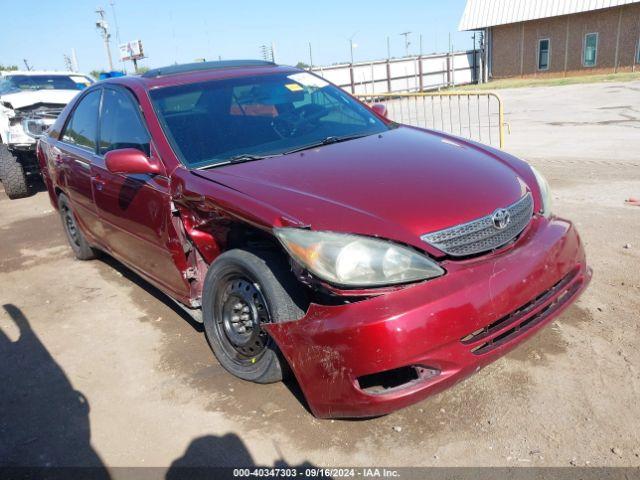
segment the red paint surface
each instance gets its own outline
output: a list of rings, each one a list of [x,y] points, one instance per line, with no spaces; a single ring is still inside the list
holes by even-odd
[[[579,238],[572,225],[566,221],[538,219],[510,251],[489,258],[463,262],[446,262],[448,274],[440,278],[396,292],[348,305],[332,307],[314,305],[301,321],[270,325],[266,327],[280,347],[292,368],[313,413],[320,417],[356,417],[381,415],[416,402],[461,380],[508,351],[560,314],[586,286],[590,278]],[[539,324],[485,355],[474,355],[470,350],[487,339],[465,345],[460,340],[473,332],[509,314],[550,288],[575,268],[578,272],[572,284],[579,288],[571,298]],[[359,389],[356,383],[357,377],[408,365],[420,365],[438,369],[443,373],[429,381],[419,382],[409,388],[382,395],[370,395]],[[534,315],[554,300],[549,299],[529,314]],[[513,325],[509,324],[491,336],[495,337]]]

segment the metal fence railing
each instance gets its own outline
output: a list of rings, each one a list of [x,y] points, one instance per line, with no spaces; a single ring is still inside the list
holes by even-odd
[[[466,138],[502,148],[504,147],[504,108],[500,96],[493,92],[418,92],[414,93],[358,94],[354,95],[366,104],[383,103],[387,109],[387,117],[391,120],[405,124],[447,132]]]
[[[482,56],[480,50],[469,50],[427,55],[411,56],[364,62],[312,67],[311,71],[340,87],[353,94],[373,94],[399,92],[414,92],[431,91],[441,88],[472,84],[478,81],[482,67]]]

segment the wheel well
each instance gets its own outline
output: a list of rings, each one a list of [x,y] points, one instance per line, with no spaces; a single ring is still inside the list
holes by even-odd
[[[276,251],[285,254],[283,248],[273,235],[265,231],[247,224],[239,223],[233,224],[228,232],[225,251],[235,248],[250,249],[264,249]]]

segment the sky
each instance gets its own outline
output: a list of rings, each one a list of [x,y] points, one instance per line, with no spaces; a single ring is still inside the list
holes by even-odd
[[[202,58],[209,60],[259,58],[261,44],[275,45],[275,62],[283,64],[310,63],[309,47],[310,42],[314,65],[326,65],[350,61],[350,36],[357,46],[354,50],[354,62],[387,58],[387,36],[390,40],[391,56],[403,56],[405,51],[403,32],[411,32],[409,54],[419,54],[422,34],[422,53],[444,52],[448,49],[449,33],[455,50],[472,49],[472,32],[458,32],[457,28],[466,0],[406,0],[395,2],[384,1],[298,0],[237,0],[233,1],[177,0],[0,0],[2,19],[0,31],[0,64],[24,67],[23,58],[35,69],[65,69],[64,55],[75,49],[80,71],[102,70],[108,67],[104,44],[95,26],[97,6],[104,7],[111,30],[111,49],[115,67],[122,66],[118,59],[117,32],[122,43],[139,39],[143,42],[146,58],[139,63],[148,67],[190,62]],[[114,17],[114,6],[118,29]]]

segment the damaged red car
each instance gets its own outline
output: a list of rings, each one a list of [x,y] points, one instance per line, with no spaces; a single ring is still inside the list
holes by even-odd
[[[69,104],[37,147],[51,201],[59,211],[71,247],[79,259],[91,259],[101,250],[121,261],[204,323],[205,334],[219,363],[233,375],[259,383],[277,382],[289,371],[295,376],[313,413],[319,417],[363,417],[381,415],[414,403],[459,381],[528,338],[568,307],[586,287],[591,275],[578,234],[570,222],[552,215],[548,184],[534,168],[504,152],[443,133],[398,124],[385,118],[382,105],[370,108],[323,79],[299,69],[255,61],[233,61],[174,66],[149,71],[141,76],[112,79],[90,86]]]

